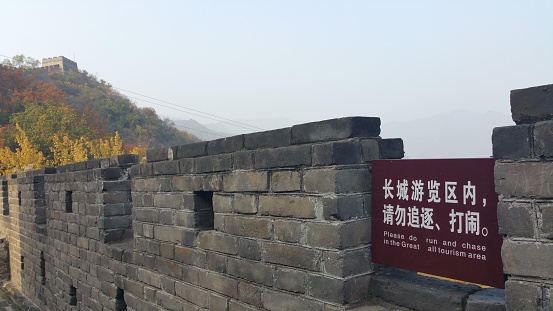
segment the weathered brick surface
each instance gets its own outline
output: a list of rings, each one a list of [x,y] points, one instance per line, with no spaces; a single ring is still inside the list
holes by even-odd
[[[492,136],[493,156],[496,159],[510,159],[527,158],[531,157],[533,153],[532,144],[532,128],[528,125],[520,125],[518,126],[507,126],[494,128]]]
[[[510,96],[512,119],[517,124],[525,124],[534,123],[540,121],[549,120],[553,119],[553,85],[542,85],[544,86],[539,86],[522,89],[512,90]]]
[[[354,137],[377,137],[380,133],[380,118],[364,117],[349,117],[347,118],[343,118],[297,125],[293,126],[291,130],[292,140],[291,138],[292,144],[308,143],[312,142],[337,140]]]
[[[494,170],[496,185],[495,183],[497,193],[506,197],[535,198],[553,198],[553,179],[550,177],[553,176],[553,162],[527,162],[525,163],[497,163]]]
[[[502,248],[502,256],[505,273],[514,275],[547,278],[553,279],[553,265],[549,264],[553,261],[553,244],[547,244],[529,241],[520,241],[509,239],[505,239]]]

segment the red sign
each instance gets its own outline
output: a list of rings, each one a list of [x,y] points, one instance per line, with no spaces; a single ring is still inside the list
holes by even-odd
[[[490,158],[480,159],[397,160],[374,160],[372,167],[372,258],[373,262],[499,288],[504,288],[504,276],[502,268],[501,253],[502,237],[498,234],[497,211],[498,198],[494,185],[494,160]]]

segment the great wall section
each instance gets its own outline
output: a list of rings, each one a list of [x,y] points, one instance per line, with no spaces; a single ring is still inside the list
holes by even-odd
[[[380,139],[380,118],[351,117],[298,125],[288,128],[148,151],[146,163],[140,164],[136,155],[124,155],[0,177],[2,211],[0,233],[9,242],[10,274],[9,288],[24,295],[41,310],[361,310],[370,301],[386,301],[412,310],[551,310],[553,296],[553,90],[551,85],[511,91],[511,100],[514,125],[494,129],[492,136],[496,191],[499,196],[498,213],[499,229],[503,236],[502,259],[506,278],[505,289],[491,289],[421,276],[411,272],[371,262],[371,162],[376,159],[399,159],[403,157],[402,139]]]

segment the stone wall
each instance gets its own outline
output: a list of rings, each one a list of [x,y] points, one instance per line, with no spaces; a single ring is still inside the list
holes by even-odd
[[[500,231],[504,236],[502,251],[504,270],[508,277],[506,284],[506,302],[508,310],[551,310],[553,306],[553,97],[553,84],[531,88],[511,91],[511,108],[513,120],[517,125],[495,128],[493,132],[493,156],[497,159],[495,171],[496,190],[499,195],[498,216]]]
[[[43,310],[301,310],[341,310],[363,304],[369,296],[369,282],[373,268],[370,261],[370,199],[371,185],[370,162],[377,158],[402,158],[403,146],[401,139],[381,139],[379,118],[353,117],[299,125],[279,130],[237,136],[213,141],[148,151],[146,164],[137,164],[137,156],[122,156],[73,164],[53,169],[29,172],[2,179],[3,198],[7,194],[10,211],[2,216],[0,223],[7,233],[10,244],[12,284]]]
[[[71,70],[77,72],[78,68],[77,63],[69,59],[62,56],[57,56],[59,57],[43,58],[42,61],[42,68],[52,69],[56,69],[65,71],[69,71]]]

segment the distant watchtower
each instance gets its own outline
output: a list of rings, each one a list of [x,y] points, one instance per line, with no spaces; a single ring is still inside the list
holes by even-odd
[[[73,71],[78,72],[78,68],[77,63],[63,56],[57,56],[59,57],[43,58],[42,61],[42,68],[46,68],[49,70],[59,70],[68,71],[72,70]]]

